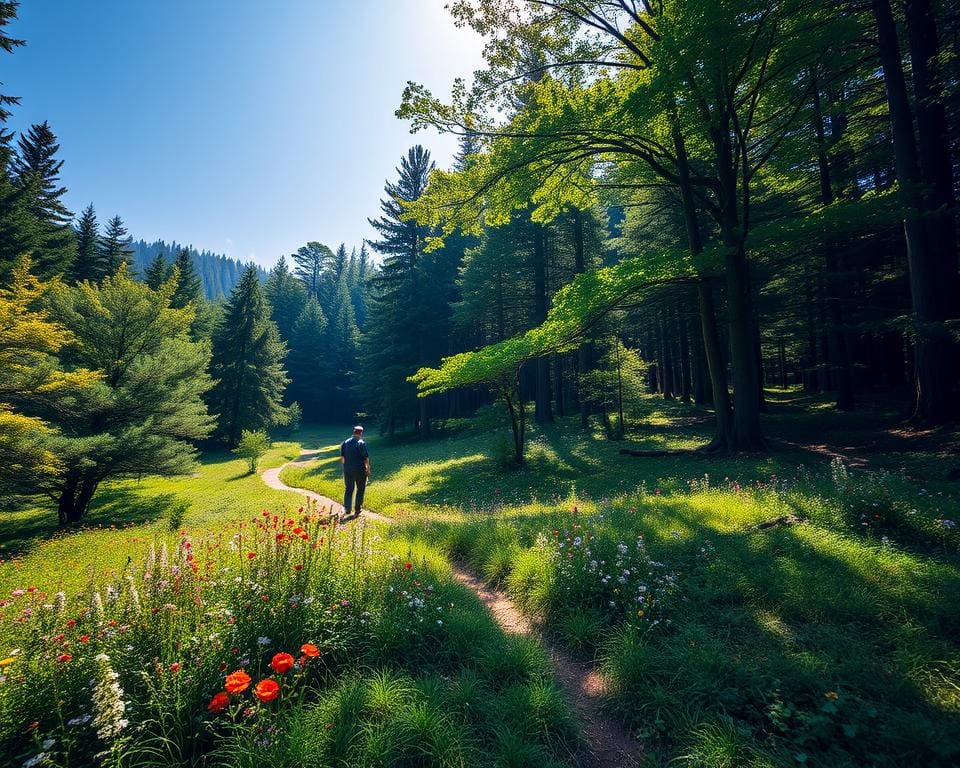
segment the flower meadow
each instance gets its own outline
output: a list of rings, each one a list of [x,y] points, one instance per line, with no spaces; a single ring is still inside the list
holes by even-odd
[[[288,519],[266,511],[230,532],[194,537],[185,533],[152,543],[138,560],[78,594],[51,593],[28,583],[0,599],[0,751],[16,766],[163,765],[285,765],[307,740],[315,764],[366,764],[366,752],[433,755],[437,765],[482,764],[486,752],[526,752],[535,764],[551,764],[553,752],[576,745],[576,736],[538,654],[503,637],[428,552],[385,542],[361,521],[347,528],[309,506]],[[557,710],[559,725],[523,720],[503,731],[491,708],[500,692],[522,702],[529,686],[546,686],[545,702]],[[323,714],[350,703],[350,724]],[[369,730],[390,732],[391,744],[381,744],[370,735]],[[375,683],[392,680],[391,697]],[[494,679],[477,671],[499,669]],[[385,677],[375,669],[396,670]],[[310,764],[301,753],[296,764]]]

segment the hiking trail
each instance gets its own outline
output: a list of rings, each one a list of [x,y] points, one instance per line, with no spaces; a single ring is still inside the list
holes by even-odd
[[[587,755],[573,755],[574,762],[582,768],[631,768],[639,766],[643,752],[641,744],[621,725],[603,712],[602,703],[607,691],[603,675],[590,663],[578,660],[546,641],[533,621],[522,613],[504,591],[486,585],[462,565],[450,563],[454,578],[476,595],[504,633],[533,637],[543,646],[551,662],[555,677],[562,687],[568,702],[576,715],[589,751]],[[315,502],[322,508],[332,511],[342,506],[339,502],[310,490],[288,486],[279,477],[287,466],[302,466],[320,457],[322,450],[303,451],[297,459],[262,472],[261,476],[266,485],[276,490],[295,492]],[[395,519],[365,509],[361,514],[368,519],[387,524],[395,523]]]

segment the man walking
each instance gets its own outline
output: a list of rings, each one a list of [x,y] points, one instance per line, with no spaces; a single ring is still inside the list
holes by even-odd
[[[354,494],[354,489],[356,486],[356,494],[354,510],[358,517],[361,512],[366,483],[370,473],[370,465],[367,447],[362,437],[363,427],[359,425],[354,427],[352,436],[343,441],[341,445],[340,458],[343,465],[345,488],[343,507],[343,515],[349,514]]]

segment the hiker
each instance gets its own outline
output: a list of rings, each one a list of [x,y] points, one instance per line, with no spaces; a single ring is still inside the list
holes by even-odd
[[[366,483],[370,475],[370,466],[368,450],[366,444],[362,438],[363,426],[358,425],[354,427],[352,436],[342,442],[340,452],[340,460],[343,465],[345,488],[343,507],[343,514],[348,515],[356,486],[356,496],[354,510],[358,517],[361,512]]]

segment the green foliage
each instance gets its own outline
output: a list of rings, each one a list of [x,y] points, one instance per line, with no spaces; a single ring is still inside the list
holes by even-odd
[[[207,345],[191,341],[189,331],[193,316],[192,309],[175,310],[168,307],[173,286],[168,283],[158,292],[132,279],[123,266],[100,284],[85,282],[76,287],[54,286],[51,297],[51,316],[72,335],[72,341],[60,355],[66,365],[101,372],[102,378],[86,389],[58,394],[55,411],[60,432],[54,445],[64,467],[47,490],[59,500],[61,522],[77,522],[83,517],[100,483],[105,479],[185,472],[193,466],[195,452],[189,441],[205,437],[213,427],[201,397],[212,385],[206,370],[210,353]]]
[[[99,247],[100,241],[99,228],[94,208],[91,203],[82,213],[77,225],[76,234],[76,252],[70,266],[69,277],[72,282],[79,282],[83,280],[98,280],[106,274],[102,256]]]
[[[172,277],[172,267],[167,263],[166,258],[163,253],[157,253],[151,261],[144,272],[144,282],[153,290],[157,290]]]
[[[267,453],[271,446],[271,440],[266,430],[243,430],[238,444],[233,453],[247,461],[250,474],[254,474],[257,470],[259,460]]]
[[[123,265],[130,266],[132,258],[131,240],[120,216],[116,215],[109,220],[103,235],[100,240],[100,258],[104,274],[112,275]]]
[[[179,251],[172,266],[172,274],[176,276],[175,287],[171,300],[171,307],[175,309],[181,309],[191,304],[197,307],[203,299],[202,282],[194,266],[192,255],[188,249],[184,248]]]
[[[210,371],[216,382],[208,397],[211,410],[218,415],[218,433],[230,448],[236,446],[244,429],[267,429],[283,420],[282,396],[288,381],[283,363],[287,351],[269,314],[269,307],[263,297],[255,267],[249,266],[232,292],[213,336],[213,354]]]
[[[266,298],[270,305],[272,319],[276,324],[282,340],[289,341],[292,335],[294,326],[304,309],[308,295],[303,282],[290,272],[285,258],[281,257],[270,273],[263,289]]]

